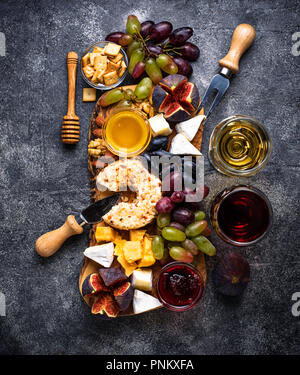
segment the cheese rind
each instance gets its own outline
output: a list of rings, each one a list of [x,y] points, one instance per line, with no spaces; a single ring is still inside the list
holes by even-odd
[[[132,276],[131,275],[132,286],[133,288],[145,291],[152,291],[152,270],[150,269],[145,269],[147,270],[141,269],[136,269],[135,271],[134,269]]]
[[[186,121],[178,123],[175,128],[177,132],[178,133],[182,133],[191,142],[197,133],[201,124],[206,118],[207,117],[203,115],[199,115],[197,116],[192,118]]]
[[[114,258],[114,244],[111,242],[106,244],[93,246],[88,248],[84,251],[84,255],[88,258],[103,266],[107,268],[109,268],[113,262]]]
[[[202,155],[200,151],[194,146],[190,143],[188,139],[181,133],[179,133],[172,140],[169,152],[173,154],[190,155]]]
[[[155,116],[150,118],[149,121],[152,131],[155,137],[156,136],[162,135],[166,136],[170,135],[172,132],[172,131],[168,123],[165,119],[163,114],[161,113]]]
[[[137,314],[152,310],[162,306],[162,305],[158,299],[152,296],[137,289],[135,289],[134,293],[133,302],[133,306],[134,314]]]

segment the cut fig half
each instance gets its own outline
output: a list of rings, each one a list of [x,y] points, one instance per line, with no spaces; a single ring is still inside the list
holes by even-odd
[[[152,97],[153,103],[157,111],[163,113],[166,120],[170,122],[180,122],[185,121],[191,118],[199,105],[200,99],[198,90],[194,83],[188,81],[186,77],[178,74],[174,74],[166,77],[156,85],[153,91],[153,95]]]

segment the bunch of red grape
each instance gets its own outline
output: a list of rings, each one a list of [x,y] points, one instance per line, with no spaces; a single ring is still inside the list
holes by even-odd
[[[210,256],[214,256],[216,252],[214,245],[207,239],[211,235],[211,231],[205,218],[205,213],[199,209],[199,202],[187,202],[187,195],[194,193],[186,189],[182,191],[174,191],[172,187],[174,186],[174,175],[170,175],[170,191],[156,203],[156,208],[158,215],[156,220],[157,224],[157,234],[153,237],[152,244],[152,248],[155,258],[163,264],[168,263],[170,259],[190,263],[197,265],[199,260],[198,255],[202,252]],[[205,185],[198,189],[203,200],[208,194],[209,188]]]
[[[176,29],[172,32],[173,28],[172,24],[167,21],[163,21],[156,24],[152,21],[146,21],[141,24],[135,15],[128,16],[126,27],[128,33],[118,32],[113,32],[106,36],[106,40],[116,43],[126,48],[126,52],[129,59],[129,64],[128,69],[133,78],[139,78],[145,71],[151,79],[156,85],[162,78],[162,71],[168,74],[174,74],[178,73],[186,76],[190,76],[193,70],[190,61],[195,61],[199,56],[200,52],[198,47],[192,43],[187,41],[193,34],[193,29],[189,27],[183,27]]]

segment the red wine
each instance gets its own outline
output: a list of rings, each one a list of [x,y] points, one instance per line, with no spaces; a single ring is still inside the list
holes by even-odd
[[[268,204],[263,197],[251,189],[251,190],[246,187],[240,187],[226,196],[225,197],[220,204],[218,212],[217,221],[221,232],[231,240],[241,243],[247,243],[255,241],[263,235],[268,229],[270,222],[270,210]]]
[[[201,297],[204,289],[202,280],[195,268],[188,264],[178,262],[174,262],[169,265],[165,266],[160,275],[158,282],[158,293],[162,302],[163,302],[165,306],[174,310],[178,308],[182,310],[186,310],[194,305]]]

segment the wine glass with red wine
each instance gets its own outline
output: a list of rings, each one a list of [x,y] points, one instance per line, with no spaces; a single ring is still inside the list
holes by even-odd
[[[239,185],[225,189],[216,196],[212,204],[211,211],[211,221],[213,226],[220,238],[231,244],[238,246],[244,246],[251,245],[263,238],[270,228],[273,214],[271,205],[266,195],[259,190],[249,185]]]

